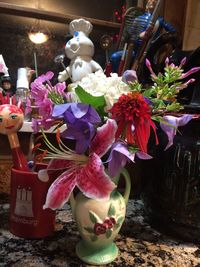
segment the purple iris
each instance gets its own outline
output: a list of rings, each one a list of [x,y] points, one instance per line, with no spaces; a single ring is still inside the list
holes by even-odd
[[[67,129],[62,133],[62,137],[74,140],[76,140],[76,145],[75,149],[77,153],[81,154],[85,152],[89,146],[90,142],[94,136],[95,132],[95,125],[100,124],[101,120],[98,114],[95,109],[91,106],[86,104],[80,103],[67,103],[65,104],[55,105],[53,112],[53,117],[58,117],[63,118],[67,125]]]

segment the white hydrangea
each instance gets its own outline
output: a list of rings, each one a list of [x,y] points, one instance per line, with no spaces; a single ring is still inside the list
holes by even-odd
[[[116,101],[117,101],[121,94],[125,93],[125,94],[129,92],[130,90],[129,86],[125,83],[122,81],[122,77],[119,77],[117,73],[113,73],[112,72],[111,77],[106,77],[106,75],[101,71],[97,71],[97,72],[89,74],[86,76],[80,81],[76,83],[70,84],[69,88],[73,93],[77,85],[80,85],[83,89],[89,93],[94,96],[99,96],[103,95],[105,97],[106,103],[106,110],[110,109]]]

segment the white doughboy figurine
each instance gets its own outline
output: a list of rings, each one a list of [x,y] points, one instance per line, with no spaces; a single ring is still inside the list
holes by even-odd
[[[88,37],[93,28],[92,24],[84,19],[77,19],[70,22],[69,27],[70,34],[74,37],[66,43],[65,50],[67,57],[71,60],[69,66],[63,71],[59,73],[58,80],[62,82],[70,78],[73,83],[79,81],[89,73],[93,73],[99,70],[103,71],[100,65],[92,59],[94,52],[94,45]]]

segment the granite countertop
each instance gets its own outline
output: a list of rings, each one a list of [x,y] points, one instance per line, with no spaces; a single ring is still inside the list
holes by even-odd
[[[116,267],[114,266],[125,267],[143,266],[168,267],[200,267],[200,245],[198,245],[171,238],[151,228],[145,221],[142,201],[138,200],[129,200],[126,219],[116,240],[116,243],[119,249],[119,255],[115,261],[105,266]],[[57,267],[84,267],[89,266],[78,259],[75,253],[75,246],[80,238],[76,228],[76,224],[72,218],[70,209],[67,204],[62,210],[57,211],[57,220],[55,234],[51,237],[39,240],[28,240],[16,237],[9,232],[8,227],[8,220],[9,204],[0,204],[0,267],[4,266],[23,267],[44,267],[48,266]]]

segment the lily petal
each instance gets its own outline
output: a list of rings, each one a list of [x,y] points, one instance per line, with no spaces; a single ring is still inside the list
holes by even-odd
[[[115,120],[109,119],[105,122],[107,123],[97,129],[97,133],[91,143],[90,149],[90,153],[95,153],[100,157],[101,157],[108,151],[115,139],[115,134],[117,129],[117,125]]]
[[[76,171],[67,171],[63,173],[52,183],[47,193],[45,205],[42,207],[45,209],[50,208],[54,210],[62,207],[68,200],[70,196],[70,195],[74,188],[76,184]]]
[[[85,195],[89,198],[98,199],[109,199],[110,194],[114,189],[116,186],[110,179],[108,175],[106,174],[104,170],[104,166],[99,156],[94,153],[90,155],[88,163],[85,167],[81,168],[81,169],[76,179],[77,181],[77,186],[83,193]]]

